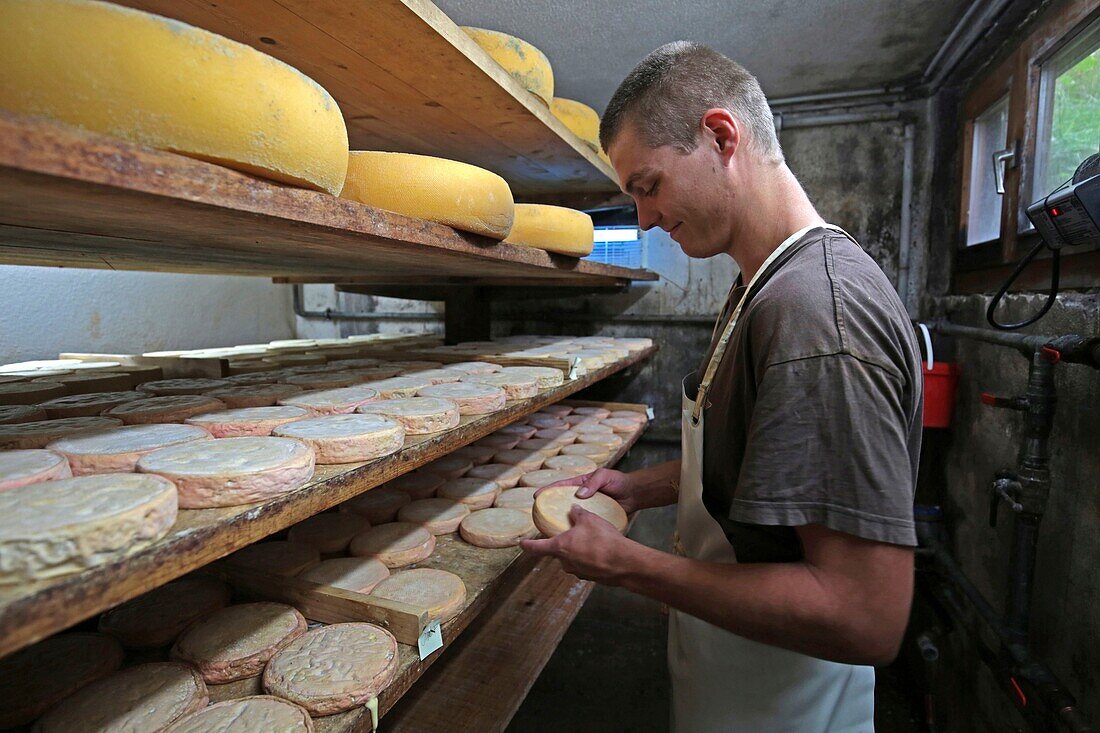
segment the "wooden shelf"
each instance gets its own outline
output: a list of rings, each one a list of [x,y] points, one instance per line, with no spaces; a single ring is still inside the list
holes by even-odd
[[[366,272],[378,284],[390,278],[406,285],[412,276],[426,285],[458,278],[478,278],[487,283],[592,287],[622,286],[633,280],[656,280],[653,272],[612,266],[515,246],[320,193],[276,184],[216,165],[40,119],[0,112],[0,264],[12,264],[269,276],[363,276]]]
[[[346,119],[351,149],[371,149],[432,155],[472,163],[501,175],[509,182],[518,200],[533,201],[548,195],[618,192],[614,170],[550,113],[545,103],[522,87],[435,5],[425,0],[218,0],[121,0],[122,4],[180,20],[249,45],[278,58],[310,76],[335,97]]]
[[[503,411],[474,418],[466,417],[458,428],[435,435],[410,437],[400,452],[368,463],[319,467],[307,487],[270,501],[238,507],[181,511],[177,522],[159,542],[135,556],[86,571],[43,582],[0,588],[0,658],[10,653],[204,565],[437,458],[490,433],[503,426],[648,358],[657,348],[653,347],[528,399],[509,402]]]

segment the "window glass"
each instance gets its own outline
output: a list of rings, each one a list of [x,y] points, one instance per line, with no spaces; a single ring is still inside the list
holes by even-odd
[[[593,253],[587,258],[609,264],[632,268],[639,268],[644,266],[643,259],[643,246],[640,230],[636,227],[597,227],[595,231],[595,239]]]
[[[999,238],[1003,195],[996,193],[993,154],[1005,148],[1007,135],[1008,99],[1007,94],[974,119],[969,188],[969,199],[967,223],[967,247]]]

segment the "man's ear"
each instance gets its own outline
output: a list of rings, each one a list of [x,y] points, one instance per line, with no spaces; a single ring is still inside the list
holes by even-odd
[[[702,132],[706,143],[712,146],[722,159],[724,165],[728,165],[733,156],[740,147],[741,139],[741,124],[727,108],[714,108],[706,111],[703,115],[701,120]]]

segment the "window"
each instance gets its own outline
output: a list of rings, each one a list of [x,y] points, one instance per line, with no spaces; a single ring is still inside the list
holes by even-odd
[[[644,249],[641,234],[637,227],[609,226],[595,228],[595,241],[593,251],[588,258],[608,264],[631,268],[640,268],[645,267]]]
[[[973,122],[972,134],[966,246],[971,246],[996,239],[1000,234],[1003,194],[998,192],[996,187],[997,163],[993,157],[1005,148],[1008,130],[1008,96],[1005,95],[980,114]]]

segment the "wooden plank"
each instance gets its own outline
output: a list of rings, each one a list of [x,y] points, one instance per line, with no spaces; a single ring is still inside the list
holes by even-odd
[[[0,263],[270,276],[322,276],[375,274],[399,277],[418,276],[428,285],[436,278],[484,276],[525,277],[533,286],[541,278],[603,286],[657,275],[510,245],[441,225],[377,209],[323,193],[270,183],[223,167],[43,120],[0,112]]]
[[[397,453],[368,463],[318,467],[310,483],[298,491],[261,503],[238,507],[180,511],[178,520],[165,537],[147,549],[127,559],[48,581],[0,588],[0,653],[1,657],[261,539],[491,433],[502,426],[557,401],[650,356],[657,349],[653,348],[527,399],[510,402],[503,411],[475,418],[465,417],[459,427],[437,435],[408,437],[405,447]]]
[[[124,4],[181,20],[247,44],[287,62],[321,84],[334,96],[344,113],[352,149],[377,149],[432,155],[466,162],[494,171],[508,180],[518,198],[565,193],[617,193],[615,171],[551,114],[544,103],[521,86],[432,3],[424,0],[226,0],[215,3],[198,0],[122,0]]]

